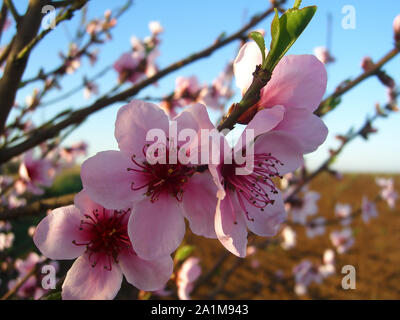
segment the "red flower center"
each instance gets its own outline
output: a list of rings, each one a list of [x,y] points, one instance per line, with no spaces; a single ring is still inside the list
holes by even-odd
[[[111,271],[112,269],[112,262],[118,263],[117,257],[120,251],[125,249],[129,249],[133,250],[127,231],[127,220],[125,216],[131,210],[129,209],[125,211],[109,210],[103,208],[101,213],[97,208],[90,214],[84,214],[85,219],[81,220],[81,222],[79,230],[85,233],[85,238],[90,239],[84,243],[79,243],[73,239],[73,243],[78,246],[86,246],[86,252],[89,253],[89,260],[92,264],[92,267],[95,267],[99,261],[104,262],[104,268]]]
[[[224,164],[221,171],[224,181],[224,185],[228,199],[232,204],[230,191],[232,191],[236,195],[238,202],[247,219],[253,221],[254,219],[250,218],[246,209],[245,202],[263,211],[268,204],[274,205],[274,200],[270,198],[270,194],[277,194],[278,192],[272,179],[276,177],[282,178],[276,165],[283,165],[283,163],[269,153],[267,154],[254,154],[254,167],[252,172],[247,175],[240,175],[236,174],[236,169],[245,167],[245,164],[239,165],[234,162],[231,164]],[[234,212],[232,205],[232,212]]]
[[[177,164],[169,164],[169,150],[167,147],[166,152],[166,163],[164,164],[160,163],[150,164],[146,161],[140,163],[136,160],[136,156],[132,155],[131,160],[136,166],[136,168],[129,168],[126,170],[141,173],[144,178],[144,183],[137,186],[133,180],[130,188],[135,191],[146,188],[145,195],[149,197],[152,202],[158,200],[159,196],[164,193],[170,194],[181,202],[184,190],[183,188],[191,176],[195,173],[196,169],[180,163],[178,159]],[[144,155],[146,155],[145,149],[143,151]]]

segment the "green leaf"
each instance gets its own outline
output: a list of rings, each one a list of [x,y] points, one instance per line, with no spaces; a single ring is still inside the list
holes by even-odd
[[[263,36],[260,32],[256,31],[254,31],[249,34],[249,38],[253,39],[256,43],[260,49],[262,54],[262,64],[264,63],[265,59],[265,41]]]
[[[295,5],[300,5],[300,1],[296,1],[294,8],[287,10],[280,18],[277,9],[275,9],[275,16],[271,25],[271,31],[272,39],[269,53],[262,68],[272,73],[273,70],[278,63],[285,54],[299,37],[311,20],[317,10],[317,6],[311,6],[299,9]]]
[[[185,245],[181,247],[176,251],[176,253],[174,259],[176,262],[180,262],[185,260],[193,251],[195,247],[190,245]]]

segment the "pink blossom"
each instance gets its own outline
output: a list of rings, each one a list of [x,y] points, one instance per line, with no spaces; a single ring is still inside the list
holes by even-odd
[[[330,276],[334,274],[336,269],[335,266],[335,254],[333,250],[332,249],[328,249],[327,251],[326,249],[323,255],[323,264],[319,266],[319,272],[323,278],[329,277]]]
[[[25,98],[25,102],[28,108],[33,109],[37,107],[40,104],[39,91],[36,87],[33,91],[33,94],[28,96]]]
[[[173,268],[173,263],[171,257],[167,256],[151,261],[146,260],[137,255],[133,248],[128,232],[128,221],[132,211],[126,208],[119,210],[106,209],[91,200],[84,190],[75,196],[74,205],[59,208],[54,210],[39,223],[35,232],[33,239],[36,245],[45,256],[57,260],[77,258],[68,272],[62,288],[62,299],[113,299],[119,291],[124,275],[128,282],[140,289],[148,291],[161,289],[169,279]]]
[[[8,208],[12,209],[24,206],[26,205],[26,199],[22,198],[19,198],[17,195],[18,191],[22,191],[21,193],[25,192],[26,188],[26,186],[24,182],[20,180],[17,180],[16,185],[15,184],[16,189],[15,191],[8,195],[7,201],[8,205]]]
[[[330,52],[324,47],[317,47],[314,49],[314,53],[317,58],[324,64],[328,64],[334,62],[335,60],[335,58],[331,56]]]
[[[0,252],[12,247],[15,237],[13,233],[9,232],[7,233],[0,233]]]
[[[390,208],[392,209],[395,207],[395,203],[398,197],[398,193],[395,191],[394,186],[394,182],[392,178],[384,179],[386,178],[378,178],[377,177],[376,182],[381,188],[380,195],[382,199],[386,201]]]
[[[318,268],[312,264],[312,262],[308,260],[304,260],[293,268],[293,272],[295,280],[295,293],[298,295],[306,295],[308,287],[312,282],[321,283],[322,281],[322,277],[318,271]]]
[[[232,64],[230,63],[224,71],[220,73],[218,77],[214,80],[211,86],[207,86],[201,89],[198,97],[198,101],[205,104],[208,107],[219,110],[224,110],[224,100],[230,99],[233,95],[233,91],[231,89],[231,83],[233,75]]]
[[[216,189],[209,171],[201,173],[197,172],[190,159],[188,164],[184,164],[179,161],[169,161],[169,149],[179,150],[183,143],[171,141],[159,144],[158,155],[165,157],[165,163],[149,161],[146,154],[149,143],[146,139],[146,135],[150,130],[155,129],[164,133],[168,136],[170,123],[164,111],[154,104],[135,100],[121,108],[118,113],[115,128],[115,136],[119,145],[120,151],[107,151],[99,153],[83,163],[81,171],[82,184],[92,199],[107,208],[133,206],[133,213],[129,221],[128,230],[135,251],[144,258],[151,259],[169,254],[175,250],[181,242],[185,232],[184,216],[189,220],[190,227],[195,234],[215,238],[214,223],[214,215],[216,203]],[[212,127],[205,106],[198,104],[190,106],[173,120],[177,127],[177,132],[185,128],[190,128],[196,132],[203,128]],[[198,154],[198,150],[186,145],[185,151],[195,158]]]
[[[83,94],[85,99],[91,99],[89,98],[93,95],[91,94],[97,95],[98,93],[98,85],[93,82],[87,81],[85,84],[84,90]]]
[[[159,34],[163,32],[164,30],[159,21],[152,21],[150,22],[149,23],[149,28],[152,34],[158,35]]]
[[[47,159],[34,159],[32,149],[25,154],[22,162],[19,168],[19,172],[20,178],[16,187],[19,193],[23,193],[26,191],[36,195],[40,195],[44,192],[42,188],[51,186],[54,177],[54,173],[52,163]]]
[[[195,101],[196,101],[197,97],[199,93],[200,87],[196,76],[192,76],[187,78],[185,77],[177,77],[175,83],[174,99],[177,101],[180,106],[185,106]]]
[[[257,250],[258,249],[254,246],[249,246],[247,249],[247,256],[250,256],[255,254]]]
[[[128,81],[134,83],[140,79],[144,74],[144,68],[141,68],[141,65],[140,65],[144,58],[141,54],[125,53],[114,63],[114,69],[118,72],[119,76],[119,82],[122,83]]]
[[[311,239],[317,236],[323,235],[325,232],[325,218],[323,217],[318,217],[307,223],[306,232],[307,237]]]
[[[64,160],[68,163],[73,163],[77,157],[82,156],[86,156],[88,147],[87,143],[82,141],[74,144],[69,147],[65,147],[60,150],[60,155],[63,160]]]
[[[327,128],[320,118],[313,114],[319,105],[325,91],[327,82],[327,74],[324,66],[314,55],[289,55],[282,58],[273,72],[271,79],[261,91],[261,97],[258,103],[252,107],[242,115],[240,119],[241,123],[248,123],[259,110],[272,108],[278,106],[281,108],[282,120],[275,125],[273,130],[286,132],[298,140],[303,149],[303,153],[308,153],[316,150],[318,146],[324,142],[328,132]],[[234,72],[237,85],[244,94],[253,81],[253,74],[257,65],[261,63],[261,52],[255,42],[248,42],[241,48],[239,53],[234,62]]]
[[[61,52],[60,56],[64,59],[65,69],[65,71],[68,75],[73,73],[81,66],[80,55],[81,54],[78,47],[76,43],[72,43],[69,48],[69,52],[66,58]]]
[[[335,231],[330,234],[330,238],[333,245],[335,246],[338,253],[341,254],[346,252],[353,246],[354,242],[353,234],[351,229],[350,228],[346,228],[341,231]]]
[[[303,193],[304,194],[303,198],[296,202],[295,204],[291,204],[290,211],[293,222],[304,224],[306,223],[308,217],[315,215],[318,211],[318,207],[317,203],[320,198],[320,194],[314,191],[310,191],[305,189]]]
[[[396,42],[400,41],[400,15],[397,15],[394,20],[393,23],[394,37]]]
[[[286,173],[294,171],[303,164],[302,149],[297,140],[285,132],[275,131],[267,132],[278,122],[282,119],[281,106],[260,110],[250,122],[233,150],[235,155],[233,159],[223,158],[223,152],[218,165],[210,164],[209,169],[218,188],[217,196],[218,200],[215,217],[215,228],[218,239],[229,251],[242,258],[246,255],[247,235],[247,228],[254,233],[261,236],[274,236],[278,231],[280,225],[286,218],[285,206],[280,191],[276,188],[272,178],[281,177]],[[234,160],[238,159],[238,155],[242,155],[247,146],[244,144],[246,132],[250,132],[252,129],[255,137],[253,157],[254,161],[252,169],[246,168],[244,164],[239,164]],[[228,150],[229,145],[225,137],[222,144]],[[243,170],[245,174],[237,174],[237,170]]]
[[[293,229],[288,226],[285,226],[282,231],[283,242],[281,244],[282,248],[286,250],[288,250],[294,248],[296,245],[296,233]]]
[[[375,202],[369,201],[367,197],[365,196],[363,196],[362,201],[362,218],[365,223],[368,223],[370,219],[375,218],[378,216],[378,213]]]
[[[347,204],[345,204],[337,203],[335,207],[335,215],[342,221],[340,221],[342,225],[346,226],[350,224],[352,220],[351,216],[352,210],[352,209],[351,205]]]
[[[20,280],[26,276],[36,265],[36,264],[44,261],[44,257],[41,257],[32,251],[26,258],[25,260],[20,259],[16,259],[15,264],[16,270],[20,273],[17,279],[9,281],[8,285],[9,289],[14,288]],[[31,275],[25,283],[17,290],[17,295],[22,298],[27,298],[32,297],[35,299],[39,299],[43,295],[44,291],[38,284],[37,280],[36,275]]]
[[[374,66],[374,64],[371,58],[367,56],[363,57],[363,58],[361,62],[361,68],[366,72],[370,71]]]
[[[190,294],[193,289],[194,283],[199,277],[201,273],[201,268],[199,264],[199,258],[191,257],[185,260],[177,274],[177,281],[176,281],[178,289],[178,295],[179,299],[184,300],[190,300]]]

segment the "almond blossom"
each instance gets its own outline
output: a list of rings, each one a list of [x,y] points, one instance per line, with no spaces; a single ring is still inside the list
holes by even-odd
[[[325,232],[325,227],[326,219],[323,217],[318,217],[307,223],[306,232],[307,237],[311,239],[317,236],[323,235]]]
[[[246,257],[247,235],[247,228],[254,233],[261,236],[273,236],[277,234],[279,227],[286,217],[285,206],[280,192],[273,182],[272,178],[281,178],[284,174],[294,171],[303,164],[302,148],[298,141],[285,132],[277,131],[270,131],[281,119],[280,106],[259,111],[249,123],[233,150],[234,158],[230,153],[225,157],[222,151],[220,155],[221,159],[218,165],[210,164],[209,169],[218,188],[217,196],[218,200],[215,217],[215,230],[218,238],[227,250],[240,257]],[[245,163],[241,164],[235,160],[247,152],[252,153],[253,169],[246,168]],[[251,152],[247,150],[250,145],[243,143],[248,132],[253,132],[255,138]],[[227,140],[223,136],[223,149],[230,148]],[[241,175],[237,174],[238,170],[244,171]]]
[[[335,58],[331,56],[331,55],[327,48],[323,47],[317,47],[314,49],[314,53],[317,58],[324,64],[328,64],[334,62],[335,60]]]
[[[162,26],[159,21],[153,21],[149,22],[149,28],[152,34],[157,34],[155,35],[162,33],[164,30]]]
[[[335,231],[330,234],[330,238],[332,243],[336,248],[337,252],[340,254],[342,254],[348,251],[353,245],[355,241],[354,242],[353,234],[352,230],[350,228],[346,228],[341,231]]]
[[[16,184],[16,190],[20,195],[26,191],[36,195],[40,195],[44,192],[43,187],[50,187],[52,184],[54,176],[54,169],[52,164],[50,160],[46,159],[35,159],[32,150],[29,150],[24,156],[19,168],[19,174],[20,178]]]
[[[200,85],[199,84],[196,76],[192,76],[187,78],[185,77],[177,77],[175,85],[174,98],[177,104],[183,107],[184,106],[188,105],[196,100],[198,94],[200,89]]]
[[[33,239],[35,244],[46,257],[56,260],[73,259],[77,258],[68,272],[62,288],[62,299],[114,299],[121,286],[123,274],[128,282],[140,289],[148,291],[161,289],[172,275],[173,263],[171,257],[167,256],[150,261],[142,258],[134,250],[127,230],[131,209],[127,208],[115,210],[107,209],[92,201],[84,190],[75,196],[74,205],[59,208],[54,210],[41,221],[37,227]]]
[[[309,260],[304,260],[293,268],[293,272],[295,280],[295,286],[294,290],[297,295],[305,295],[310,284],[314,282],[318,283],[318,284],[322,282],[322,277],[319,272],[317,267]]]
[[[293,229],[288,226],[285,226],[282,231],[283,242],[281,244],[282,248],[286,250],[288,250],[294,248],[296,245],[296,233]]]
[[[342,225],[346,226],[350,224],[352,220],[351,216],[352,212],[352,208],[351,205],[347,204],[345,204],[337,203],[335,207],[335,215],[339,218]]]
[[[143,53],[132,53],[131,52],[122,54],[120,58],[115,62],[113,67],[117,71],[119,75],[118,79],[120,83],[127,81],[134,83],[136,82],[143,76],[145,69],[143,64],[141,64],[144,58]]]
[[[381,188],[380,195],[382,199],[386,201],[390,208],[392,209],[395,207],[395,203],[398,197],[398,193],[395,191],[394,186],[394,182],[392,178],[386,178],[388,179],[382,178],[378,178],[377,177],[376,182]]]
[[[241,123],[248,123],[259,110],[280,106],[281,121],[274,126],[273,130],[283,131],[289,134],[298,140],[303,149],[303,153],[308,153],[316,150],[318,146],[324,142],[328,132],[327,128],[320,118],[313,114],[319,105],[326,89],[327,79],[327,74],[324,65],[313,55],[289,55],[282,58],[274,70],[271,79],[261,91],[261,97],[258,103],[245,112],[239,119]],[[234,72],[237,85],[244,94],[253,81],[253,74],[257,65],[261,65],[262,57],[261,52],[255,42],[248,42],[240,49],[239,53],[234,62]]]
[[[394,20],[393,23],[394,37],[396,42],[400,41],[400,15],[397,15]]]
[[[369,201],[367,197],[365,196],[363,196],[362,201],[362,218],[365,223],[368,223],[370,219],[375,218],[378,216],[378,213],[375,202]]]
[[[215,238],[213,218],[217,201],[215,197],[216,188],[209,172],[197,173],[195,166],[189,163],[185,164],[181,163],[179,159],[169,159],[169,150],[177,151],[186,143],[174,141],[159,142],[158,156],[165,156],[165,163],[150,161],[146,154],[150,142],[145,140],[147,133],[154,129],[168,136],[171,124],[176,124],[177,133],[186,128],[190,128],[195,132],[200,132],[201,128],[212,128],[205,106],[200,104],[192,105],[170,122],[165,112],[155,104],[134,100],[127,105],[121,108],[118,113],[115,128],[115,136],[121,151],[107,151],[101,152],[83,163],[81,171],[82,182],[86,191],[92,199],[107,208],[132,207],[133,211],[128,226],[128,232],[133,243],[134,250],[143,258],[151,259],[172,253],[182,241],[185,231],[184,216],[188,219],[193,232],[198,235]],[[195,158],[198,153],[198,149],[187,146],[186,153]]]
[[[318,207],[317,203],[320,198],[320,194],[314,191],[309,191],[308,189],[304,189],[303,194],[303,198],[295,199],[297,200],[290,204],[290,214],[293,222],[299,223],[301,224],[305,224],[309,216],[315,215],[318,211]]]
[[[319,272],[323,278],[329,277],[330,276],[334,274],[336,269],[335,266],[335,252],[331,249],[326,249],[323,255],[323,264],[319,266]]]
[[[8,285],[9,289],[14,288],[20,280],[24,278],[27,274],[33,270],[37,264],[43,262],[45,259],[45,257],[39,255],[34,252],[30,252],[24,260],[19,258],[15,262],[15,267],[19,274],[17,279],[9,281]],[[43,296],[46,291],[40,285],[40,276],[36,274],[32,274],[22,285],[17,291],[17,295],[23,298],[28,298],[32,297],[36,300]],[[58,271],[59,266],[56,261],[52,261],[48,264],[54,267],[55,271]]]

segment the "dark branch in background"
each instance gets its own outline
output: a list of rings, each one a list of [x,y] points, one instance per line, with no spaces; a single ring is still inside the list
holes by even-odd
[[[4,0],[4,4],[8,7],[8,9],[11,13],[17,25],[18,25],[21,19],[20,15],[18,13],[12,1],[13,0]]]
[[[235,33],[226,38],[220,39],[207,48],[191,55],[161,70],[155,75],[140,82],[128,89],[112,96],[104,96],[100,98],[91,105],[72,112],[67,118],[52,126],[44,129],[35,133],[36,134],[15,146],[7,148],[3,148],[0,152],[0,163],[6,162],[14,157],[59,134],[60,131],[71,125],[82,123],[88,116],[116,102],[122,102],[132,97],[148,86],[154,83],[163,77],[195,61],[209,56],[215,51],[235,40],[242,39],[245,33],[273,12],[273,7],[263,13],[252,18],[250,22]]]
[[[397,55],[400,51],[400,49],[396,47],[389,52],[383,57],[369,70],[362,73],[358,77],[351,81],[347,82],[344,86],[340,86],[330,95],[321,102],[319,107],[314,113],[319,116],[323,116],[334,108],[336,106],[332,102],[359,84],[366,79],[377,74],[381,69],[384,65]]]
[[[2,296],[0,300],[6,300],[12,297],[29,278],[38,272],[39,268],[50,261],[51,260],[47,259],[41,263],[36,264],[23,278],[18,281],[16,285],[12,288],[3,296]]]
[[[60,23],[65,20],[69,20],[72,18],[75,11],[80,9],[86,4],[88,0],[82,0],[78,1],[73,1],[73,5],[69,8],[56,17],[55,23],[55,27],[56,26]],[[52,29],[48,28],[35,37],[32,41],[23,48],[19,54],[18,53],[17,59],[21,59],[32,51],[32,50],[46,35],[52,31]]]
[[[29,205],[24,207],[20,207],[12,209],[4,209],[0,211],[0,220],[8,220],[21,218],[27,216],[32,216],[36,215],[41,214],[47,210],[69,205],[73,203],[73,201],[75,194],[69,194],[71,195],[66,195],[58,197],[47,199],[39,200]]]
[[[0,134],[4,133],[4,127],[8,116],[14,103],[17,90],[28,61],[29,55],[28,53],[23,59],[18,59],[17,57],[19,53],[36,35],[39,29],[41,23],[42,15],[41,11],[43,6],[47,4],[49,0],[30,0],[28,8],[25,14],[19,23],[18,26],[17,32],[11,43],[6,65],[3,76],[0,80],[0,99],[1,103],[0,116]],[[12,12],[12,2],[7,0],[8,9]]]
[[[8,10],[8,8],[4,1],[3,3],[0,12],[0,39],[3,32],[4,27],[7,20]]]

